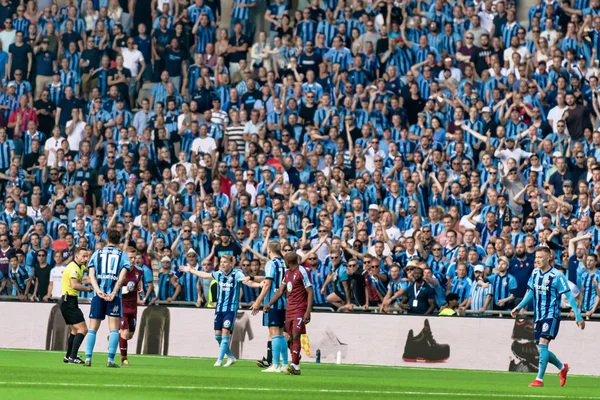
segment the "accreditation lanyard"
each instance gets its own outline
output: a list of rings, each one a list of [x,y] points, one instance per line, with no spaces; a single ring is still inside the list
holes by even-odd
[[[422,284],[418,291],[417,290],[416,283],[414,286],[413,284],[414,295],[414,299],[412,305],[413,308],[416,308],[418,305],[418,296],[420,293],[424,285]]]

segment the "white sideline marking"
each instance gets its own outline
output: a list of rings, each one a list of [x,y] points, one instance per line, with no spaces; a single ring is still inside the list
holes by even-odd
[[[305,392],[320,393],[353,394],[396,395],[433,396],[445,396],[460,397],[513,398],[548,399],[567,399],[598,400],[600,397],[586,396],[563,396],[559,395],[527,394],[473,393],[441,392],[434,392],[379,390],[358,390],[336,389],[301,389],[285,388],[289,392],[307,393]],[[72,387],[107,388],[159,389],[164,391],[168,389],[198,391],[204,390],[217,391],[229,390],[240,391],[267,392],[279,392],[283,389],[274,388],[203,386],[154,386],[131,384],[97,384],[89,383],[23,382],[4,382],[0,381],[0,386],[27,386]]]

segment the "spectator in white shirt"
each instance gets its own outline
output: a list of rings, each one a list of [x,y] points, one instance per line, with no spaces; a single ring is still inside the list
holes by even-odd
[[[191,151],[195,153],[213,154],[211,153],[218,148],[214,139],[208,136],[208,127],[205,123],[200,126],[200,137],[195,139],[192,144]],[[193,121],[192,124],[197,123],[196,121]]]
[[[143,55],[139,50],[135,48],[135,44],[134,39],[131,37],[127,39],[127,47],[117,48],[117,52],[120,52],[123,58],[123,66],[131,71],[131,78],[129,82],[129,88],[130,104],[134,106],[139,83],[144,73],[146,66]]]
[[[50,279],[47,294],[43,300],[48,301],[47,297],[58,299],[62,296],[62,277],[66,266],[64,263],[63,253],[61,251],[57,251],[53,253],[53,257],[55,264],[50,273]],[[41,262],[46,263],[46,258],[41,258],[37,261]]]
[[[80,111],[79,109],[72,109],[72,119],[66,123],[66,129],[67,139],[69,143],[69,147],[71,151],[79,151],[80,143],[83,137],[83,134],[86,123],[81,120]]]
[[[51,138],[47,139],[44,146],[45,152],[47,159],[48,165],[53,166],[56,161],[57,150],[62,148],[62,142],[66,140],[65,138],[61,137],[60,132],[60,128],[57,126],[55,126],[52,131],[53,136]]]

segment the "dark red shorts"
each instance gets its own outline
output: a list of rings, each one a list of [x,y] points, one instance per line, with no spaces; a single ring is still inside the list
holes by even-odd
[[[120,329],[128,330],[131,332],[135,332],[136,327],[137,323],[137,311],[133,312],[131,312],[128,310],[124,310],[123,315],[120,320]]]
[[[306,327],[303,321],[303,316],[298,316],[300,317],[290,318],[286,318],[285,325],[285,330],[288,334],[295,333],[305,334],[306,332]]]

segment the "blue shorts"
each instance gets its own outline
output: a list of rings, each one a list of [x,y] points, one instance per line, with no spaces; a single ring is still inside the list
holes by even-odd
[[[222,331],[224,328],[232,332],[234,328],[237,313],[233,311],[229,311],[225,312],[215,312],[214,323],[214,331]]]
[[[535,329],[534,334],[536,343],[540,343],[539,342],[541,338],[552,340],[556,338],[558,334],[560,323],[560,319],[556,318],[551,318],[547,319],[541,320],[535,323]]]
[[[104,320],[105,316],[121,318],[122,316],[122,301],[121,297],[116,297],[113,301],[109,302],[97,296],[95,296],[92,298],[90,311],[89,318],[93,319]]]
[[[263,313],[263,326],[285,328],[285,322],[286,318],[285,316],[286,310],[284,309],[279,310],[275,309],[270,309],[268,313]]]

